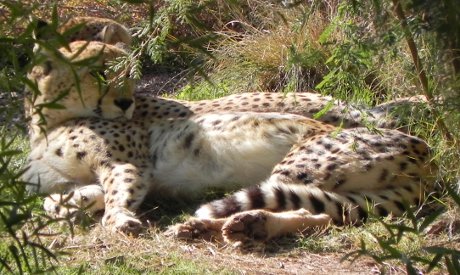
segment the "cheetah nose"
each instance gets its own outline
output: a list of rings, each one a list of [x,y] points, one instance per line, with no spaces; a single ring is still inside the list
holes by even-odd
[[[134,101],[132,99],[126,98],[122,98],[120,99],[116,99],[114,100],[114,104],[122,110],[125,111],[132,105]]]

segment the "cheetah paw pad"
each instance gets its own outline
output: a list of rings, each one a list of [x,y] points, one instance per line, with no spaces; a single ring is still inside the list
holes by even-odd
[[[168,228],[168,230],[164,233],[167,235],[178,239],[189,240],[199,238],[206,240],[220,239],[220,230],[218,230],[212,226],[210,226],[213,221],[197,219],[192,219],[184,223],[176,224]]]
[[[267,215],[265,211],[259,211],[250,211],[237,214],[229,218],[229,219],[224,225],[222,229],[222,233],[224,238],[226,242],[232,243],[236,243],[240,242],[243,243],[249,240],[265,240],[268,238],[267,223]]]

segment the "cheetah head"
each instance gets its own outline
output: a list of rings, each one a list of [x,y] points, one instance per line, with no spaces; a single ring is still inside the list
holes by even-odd
[[[128,72],[123,68],[117,71],[112,70],[110,65],[118,58],[126,55],[125,51],[117,47],[100,42],[75,41],[71,43],[66,47],[60,49],[54,54],[43,52],[44,57],[41,63],[33,67],[27,77],[31,80],[30,91],[25,103],[26,115],[30,116],[32,125],[50,128],[70,119],[86,117],[98,117],[108,119],[131,119],[134,109],[134,82],[129,77]]]

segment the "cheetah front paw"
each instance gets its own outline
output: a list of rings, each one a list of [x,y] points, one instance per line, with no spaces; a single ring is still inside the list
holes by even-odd
[[[69,194],[52,194],[45,198],[43,207],[47,214],[53,218],[74,218],[78,211],[78,207],[72,199],[73,193]]]
[[[187,240],[199,238],[206,240],[218,240],[222,239],[221,229],[225,220],[217,219],[202,219],[192,218],[184,223],[176,224],[168,228],[168,230],[164,233],[168,236],[171,236],[179,239],[183,239]]]
[[[105,213],[103,217],[102,222],[103,226],[109,228],[114,232],[119,232],[131,235],[137,236],[141,232],[142,228],[142,222],[135,217],[134,213],[126,209],[117,207],[110,210]]]
[[[44,203],[44,208],[48,215],[55,218],[70,218],[74,220],[81,214],[85,213],[90,214],[94,214],[104,209],[105,206],[104,201],[104,191],[100,185],[89,185],[74,190],[68,194],[52,194],[45,198]]]

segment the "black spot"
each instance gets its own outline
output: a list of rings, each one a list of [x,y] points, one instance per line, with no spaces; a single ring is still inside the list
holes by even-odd
[[[85,151],[80,151],[82,152],[77,152],[76,154],[76,158],[79,160],[83,159],[87,154]]]
[[[360,220],[364,222],[366,221],[368,217],[368,213],[360,206],[358,206],[357,209],[359,217]]]
[[[382,194],[378,196],[380,197],[380,198],[384,200],[389,200],[389,197],[385,195]]]
[[[320,213],[324,213],[325,209],[325,204],[319,199],[313,195],[311,195],[310,194],[309,199],[311,202],[313,207],[316,214]]]
[[[404,189],[411,193],[413,192],[413,190],[411,186],[405,185],[407,186],[403,186]]]
[[[396,206],[401,212],[404,212],[406,209],[404,205],[404,204],[399,201],[395,201],[397,200],[393,201],[393,202]]]
[[[59,149],[56,149],[55,154],[60,157],[64,156],[63,155],[61,148],[57,148]]]
[[[284,170],[280,172],[280,174],[286,176],[290,176],[290,172],[288,170]]]
[[[388,212],[385,208],[379,205],[380,206],[376,206],[377,211],[379,216],[384,217],[388,216],[389,213]]]
[[[284,192],[279,187],[275,187],[274,189],[275,193],[275,197],[277,202],[277,209],[282,210],[284,210],[286,207],[286,198]]]
[[[370,171],[373,167],[373,165],[369,163],[365,164],[364,167],[365,171]]]
[[[328,171],[332,171],[336,169],[337,168],[337,164],[333,163],[328,165],[327,164],[326,168]]]
[[[298,129],[292,126],[288,126],[289,131],[294,134],[298,133]]]
[[[128,200],[127,200],[126,204],[128,208],[134,203],[135,203],[136,200],[132,199]]]
[[[233,214],[241,211],[241,207],[235,196],[232,195],[214,203],[211,203],[212,212],[214,217],[218,218],[227,217]],[[219,206],[223,206],[224,207],[219,207]]]
[[[306,173],[302,172],[302,173],[297,174],[297,179],[302,181],[306,184],[312,183],[313,181],[311,177]]]
[[[301,205],[301,201],[299,196],[292,190],[290,190],[290,201],[292,202],[293,206],[293,208],[294,210],[299,209]]]
[[[188,149],[188,147],[189,149],[192,143],[194,138],[194,134],[192,133],[188,134],[185,138],[184,143],[184,148]]]
[[[387,169],[383,169],[381,174],[379,178],[379,182],[383,182],[386,181],[387,178],[389,174],[389,171]]]
[[[342,203],[338,202],[336,202],[335,205],[336,205],[337,213],[337,217],[339,217],[338,219],[334,219],[334,223],[337,225],[343,225],[344,221],[345,218],[347,214]]]
[[[346,196],[346,197],[351,203],[356,204],[357,204],[357,201],[350,195]]]
[[[420,144],[421,143],[420,140],[419,140],[415,138],[411,138],[410,141],[412,144]]]
[[[113,195],[115,195],[119,192],[117,190],[113,190],[111,193]]]
[[[330,150],[332,148],[332,144],[327,143],[325,144],[324,145],[325,149]]]
[[[100,166],[106,167],[110,167],[110,163],[107,161],[101,161],[100,164]]]
[[[392,155],[387,156],[385,159],[389,160],[393,160],[396,158]]]
[[[247,194],[249,199],[251,203],[251,208],[254,209],[260,209],[265,207],[265,202],[263,193],[259,186],[254,186],[247,189]]]
[[[277,127],[277,131],[280,133],[287,135],[288,135],[292,134],[287,130],[283,128],[279,127]]]
[[[124,181],[126,183],[130,183],[134,182],[134,179],[132,178],[125,178]]]

